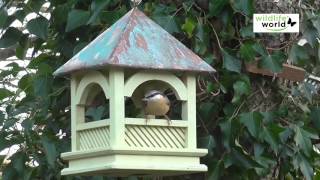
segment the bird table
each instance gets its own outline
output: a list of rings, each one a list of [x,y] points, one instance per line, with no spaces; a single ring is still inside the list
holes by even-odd
[[[200,163],[200,157],[207,155],[207,149],[198,149],[196,135],[196,75],[200,73],[211,73],[216,71],[189,49],[145,15],[138,8],[134,8],[53,73],[56,76],[71,75],[71,151],[61,154],[62,158],[69,162],[69,167],[62,170],[62,175],[105,175],[114,176],[173,175],[207,171],[207,167]],[[172,119],[169,125],[166,119],[151,119],[146,123],[145,118],[125,117],[125,98],[132,98],[137,106],[143,97],[144,91],[151,89],[161,91],[167,88],[171,89],[178,100],[182,101],[181,120]],[[98,121],[86,122],[85,117],[86,105],[92,102],[99,89],[109,102],[109,117]]]

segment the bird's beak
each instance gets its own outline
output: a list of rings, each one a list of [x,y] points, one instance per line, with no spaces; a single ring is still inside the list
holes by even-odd
[[[147,98],[142,98],[142,101],[145,102],[147,101]]]

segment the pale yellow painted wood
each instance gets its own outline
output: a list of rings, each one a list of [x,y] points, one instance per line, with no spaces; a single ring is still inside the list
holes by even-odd
[[[91,84],[96,84],[100,86],[104,92],[106,98],[109,99],[109,93],[110,95],[109,88],[109,83],[107,78],[101,73],[97,71],[91,71],[87,73],[86,73],[82,79],[81,80],[79,84],[75,98],[78,105],[85,105],[87,100],[88,94],[91,94],[93,90],[89,88]]]
[[[77,136],[77,129],[76,131],[77,124],[77,120],[79,117],[77,112],[78,110],[76,101],[75,97],[77,92],[77,89],[79,81],[77,80],[77,76],[72,74],[70,84],[71,102],[71,141],[71,149],[72,151],[76,151],[78,149],[78,145],[79,139]]]
[[[87,100],[94,96],[94,94],[98,92],[97,91],[96,89],[90,88],[93,84],[99,85],[104,92],[104,93],[107,99],[108,98],[109,90],[109,85],[108,81],[103,74],[97,71],[89,71],[91,72],[84,73],[81,79],[79,80],[77,79],[81,76],[75,75],[73,75],[71,79],[71,113],[72,135],[72,151],[80,150],[79,149],[79,135],[77,131],[78,130],[78,126],[80,126],[85,123],[85,105]],[[90,125],[87,124],[87,127],[90,128]],[[85,125],[81,126],[85,127]]]
[[[109,148],[110,146],[110,140],[107,134],[109,134],[109,127],[107,126],[103,127],[101,127],[90,129],[86,129],[79,131],[78,130],[79,140],[79,150],[90,150],[100,148]]]
[[[161,133],[160,131],[159,133],[159,127],[153,126],[151,126],[147,129],[157,137],[158,140],[159,138],[159,143],[161,143],[161,148],[165,148],[164,149],[168,148],[172,148],[170,144]]]
[[[72,161],[71,167],[67,168],[62,171],[62,175],[76,174],[89,175],[96,175],[97,172],[107,174],[111,176],[122,176],[147,175],[151,176],[158,175],[167,175],[182,174],[198,172],[203,172],[207,171],[207,167],[204,165],[199,163],[199,157],[190,157],[170,156],[148,155],[124,155],[120,154],[116,155],[88,158],[84,159],[80,159],[76,161]]]
[[[143,141],[145,145],[140,146],[136,145],[132,145],[132,143],[128,144],[126,144],[130,147],[140,147],[148,149],[149,148],[156,148],[158,149],[163,148],[162,143],[155,133],[154,133],[150,130],[150,126],[139,126],[129,125],[131,126],[126,126],[126,131],[132,131],[136,132],[134,133],[130,136],[126,136],[126,140],[127,138],[129,143],[131,139],[135,139],[139,141]],[[169,131],[173,129],[177,129],[181,130],[185,128],[169,127],[157,127],[157,129],[161,132],[162,136],[166,137],[165,140],[170,144],[172,148],[180,149],[185,147],[185,142],[178,139],[177,138],[174,133],[171,133],[174,131]]]
[[[81,130],[91,129],[101,127],[108,126],[110,125],[110,121],[109,119],[105,119],[103,120],[102,120],[90,122],[83,123],[77,124],[77,128],[76,128],[78,131]]]
[[[165,155],[172,156],[199,157],[203,157],[208,153],[208,149],[152,149],[138,148],[126,147],[128,148],[115,149],[109,148],[111,149],[99,148],[92,150],[82,151],[72,152],[62,153],[61,156],[64,160],[73,160],[91,157],[98,157],[117,154],[146,155]]]
[[[168,120],[164,119],[149,119],[147,122],[145,118],[125,118],[125,124],[128,125],[140,125],[157,126],[163,126],[167,127],[168,125]],[[183,120],[171,120],[170,128],[171,127],[186,127],[188,126],[188,122]]]
[[[112,68],[114,69],[110,69],[109,75],[110,91],[110,143],[111,147],[123,147],[125,144],[125,112],[124,107],[125,109],[124,88],[124,73],[122,69]]]
[[[187,91],[186,87],[182,81],[179,78],[172,74],[167,72],[151,71],[142,71],[135,74],[128,79],[125,84],[125,96],[130,97],[131,97],[135,89],[140,85],[145,82],[155,80],[162,81],[168,84],[174,92],[178,100],[187,100]]]
[[[107,76],[97,71],[91,71],[87,74],[80,80],[72,76],[71,87],[71,92],[72,100],[71,104],[72,112],[72,152],[64,153],[61,155],[63,159],[69,160],[69,168],[65,168],[62,172],[63,175],[72,174],[95,174],[99,171],[107,174],[116,176],[138,174],[154,175],[161,174],[181,174],[207,171],[207,166],[200,164],[200,157],[207,155],[207,149],[196,149],[196,77],[192,74],[186,74],[182,81],[172,73],[143,71],[135,74],[127,79],[126,84],[124,78],[124,73],[122,69],[110,69]],[[143,83],[151,80],[155,80],[168,83],[176,94],[178,99],[183,100],[182,111],[182,120],[173,120],[169,126],[166,119],[157,119],[151,118],[146,125],[146,119],[142,118],[125,118],[125,96],[130,97],[137,87]],[[84,106],[87,101],[96,94],[96,89],[90,89],[93,84],[100,85],[106,96],[110,101],[110,118],[99,121],[84,123]]]
[[[182,106],[182,119],[187,119],[188,124],[187,133],[186,132],[187,138],[187,148],[191,148],[192,149],[196,148],[197,145],[196,140],[197,135],[196,132],[196,79],[195,75],[191,74],[187,74],[184,80],[187,87],[187,94],[188,98],[187,102],[184,102]]]

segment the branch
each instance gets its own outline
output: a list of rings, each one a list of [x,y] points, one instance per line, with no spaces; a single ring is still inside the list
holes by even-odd
[[[7,59],[8,58],[16,55],[16,50],[15,52],[16,47],[12,46],[14,47],[4,48],[6,49],[0,49],[0,59],[3,60]]]

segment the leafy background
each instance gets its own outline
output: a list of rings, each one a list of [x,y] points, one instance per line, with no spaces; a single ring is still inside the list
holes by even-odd
[[[301,16],[301,34],[283,35],[280,45],[272,45],[267,41],[278,39],[278,35],[253,34],[252,29],[252,14],[257,11],[257,4],[264,1],[242,0],[171,0],[149,0],[142,3],[139,8],[164,28],[213,66],[218,72],[215,78],[201,78],[198,84],[199,93],[197,98],[198,134],[199,147],[208,148],[209,154],[201,161],[209,166],[209,173],[175,177],[167,177],[162,179],[316,179],[320,179],[319,143],[320,117],[319,96],[313,94],[311,84],[296,84],[270,77],[264,77],[246,72],[245,64],[259,59],[259,65],[274,72],[280,72],[284,61],[304,68],[311,73],[319,75],[320,52],[319,43],[320,26],[319,1],[303,0],[296,3],[296,10]],[[60,170],[67,164],[58,156],[63,152],[70,151],[70,117],[69,78],[54,78],[51,73],[60,66],[128,11],[131,7],[128,0],[33,0],[22,1],[16,0],[1,0],[0,5],[0,58],[8,64],[0,72],[1,85],[0,92],[0,151],[15,145],[17,151],[9,157],[1,156],[4,161],[1,166],[4,179],[117,179],[105,177],[60,177]],[[25,61],[25,66],[9,59],[10,55]],[[13,22],[21,22],[20,28],[12,26]],[[32,19],[28,18],[31,13],[35,14]],[[136,176],[127,179],[138,179]]]

